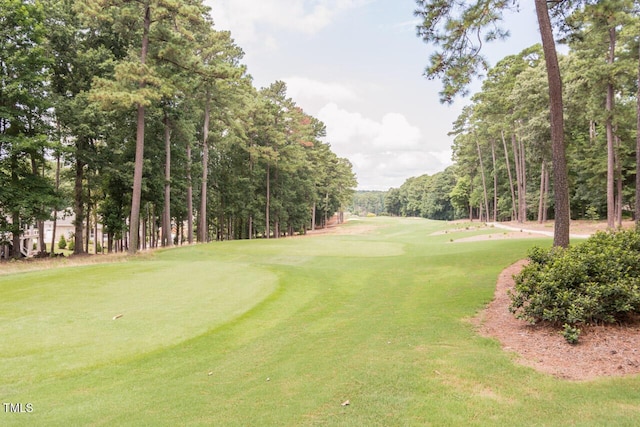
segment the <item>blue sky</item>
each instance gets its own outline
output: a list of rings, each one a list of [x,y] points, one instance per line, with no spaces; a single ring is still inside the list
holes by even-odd
[[[358,190],[384,190],[400,186],[408,177],[439,172],[451,163],[451,138],[447,134],[468,99],[460,98],[451,106],[440,104],[438,96],[441,86],[440,81],[428,81],[422,76],[431,48],[415,36],[414,0],[205,0],[211,9],[216,29],[230,30],[235,41],[245,52],[244,60],[257,88],[264,87],[277,80],[287,82],[289,96],[308,113],[322,120],[327,126],[327,140],[338,155],[351,161],[358,179]],[[507,41],[488,44],[485,54],[493,65],[505,55],[515,54],[540,40],[532,2],[523,2],[521,13],[505,15],[504,27],[510,30],[511,36]],[[471,90],[479,90],[477,82]]]

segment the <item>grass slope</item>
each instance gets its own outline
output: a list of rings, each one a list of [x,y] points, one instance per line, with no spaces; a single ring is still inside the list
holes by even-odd
[[[549,239],[451,243],[457,234],[431,235],[448,225],[432,221],[375,218],[366,221],[376,229],[362,235],[332,235],[309,238],[216,243],[159,252],[151,258],[119,264],[73,268],[0,277],[0,377],[2,402],[32,403],[32,413],[0,413],[1,425],[223,425],[227,426],[308,425],[370,426],[419,425],[636,425],[640,419],[640,378],[610,379],[586,383],[563,382],[519,366],[494,341],[477,336],[468,321],[493,295],[496,277],[502,269],[523,256],[532,244],[549,244]],[[116,321],[111,316],[125,314]]]

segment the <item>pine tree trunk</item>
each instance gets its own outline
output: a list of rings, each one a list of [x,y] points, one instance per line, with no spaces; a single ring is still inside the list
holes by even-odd
[[[517,142],[515,131],[512,135],[512,146],[514,154],[514,163],[516,174],[517,200],[517,222],[522,223],[526,220],[526,216],[522,216],[522,201],[524,196],[522,189],[522,181],[523,179],[521,167],[519,144]]]
[[[615,174],[616,176],[616,187],[617,185],[615,196],[615,218],[617,227],[622,228],[622,218],[623,196],[623,186],[622,163],[620,156],[621,150],[621,140],[616,136],[614,137],[615,147],[615,156],[614,156],[616,168]]]
[[[149,207],[147,203],[146,208],[146,212],[144,218],[142,222],[142,226],[141,233],[142,231],[141,247],[144,251],[147,247],[148,224],[150,212],[149,214]]]
[[[613,83],[609,82],[607,85],[606,102],[606,111],[607,117],[605,122],[607,142],[607,227],[612,230],[615,226],[615,156],[613,124],[614,92]],[[615,51],[616,31],[614,27],[609,30],[609,45],[608,64],[612,66],[615,56]]]
[[[150,216],[149,220],[150,224],[149,225],[150,235],[149,248],[153,249],[157,247],[157,238],[156,221],[155,204],[151,204]]]
[[[488,221],[489,217],[488,198],[484,169],[482,156],[480,146],[477,138],[475,138],[477,150],[479,158],[480,168],[482,181],[484,200],[484,206],[486,214],[485,217],[485,221]]]
[[[142,241],[143,239],[142,248],[143,249],[153,248],[153,238],[154,234],[153,225],[153,218],[152,207],[148,201],[147,204],[147,214],[145,218],[141,219],[141,227],[145,230],[142,235]]]
[[[99,253],[98,242],[98,220],[97,211],[98,210],[94,209],[94,219],[93,223],[94,227],[94,254],[98,254]],[[101,235],[100,242],[100,247],[102,247],[102,237]]]
[[[270,166],[267,162],[266,179],[266,196],[265,219],[266,217],[265,224],[265,234],[267,239],[271,238],[270,237]]]
[[[640,231],[640,45],[638,51],[639,56],[638,65],[637,86],[638,86],[636,95],[637,99],[636,116],[637,121],[636,144],[636,178],[635,201],[635,220],[636,228]]]
[[[527,188],[526,184],[527,180],[526,171],[526,151],[522,140],[517,134],[516,141],[518,149],[517,152],[519,156],[515,159],[519,164],[520,178],[518,181],[518,191],[519,213],[520,222],[526,222],[528,217],[527,206]]]
[[[12,235],[12,246],[11,258],[15,259],[19,259],[21,256],[21,241],[20,236],[21,232],[20,219],[20,212],[17,210],[15,210],[11,213],[12,215],[11,231]],[[18,158],[14,153],[11,157],[11,174],[12,184],[15,189],[18,185],[19,181],[18,170]]]
[[[550,182],[548,166],[546,169],[545,167],[544,186],[543,207],[543,222],[546,222],[548,218],[547,219],[548,201],[548,197],[550,190]]]
[[[550,102],[550,113],[553,169],[554,173],[555,221],[553,246],[568,247],[570,239],[570,212],[567,165],[564,138],[564,123],[562,89],[562,83],[555,44],[548,8],[546,0],[535,0],[536,10],[545,58],[549,88]]]
[[[312,231],[315,231],[316,227],[316,202],[314,201],[312,209],[312,218],[311,227]]]
[[[144,145],[144,121],[145,111],[144,106],[140,105],[137,113],[138,117],[137,122],[136,151],[135,156],[134,177],[132,199],[132,205],[130,217],[130,227],[129,246],[128,251],[133,254],[139,249],[139,231],[141,198],[142,180]]]
[[[492,161],[493,173],[494,188],[493,190],[494,194],[493,201],[493,221],[495,222],[497,221],[498,205],[498,184],[496,168],[496,161],[495,142],[492,138],[491,140]]]
[[[328,224],[328,206],[329,194],[327,191],[325,194],[325,200],[324,215],[324,219],[323,228],[326,228]]]
[[[545,184],[546,168],[546,164],[543,159],[541,166],[540,183],[539,193],[540,192],[539,196],[538,217],[538,223],[543,223],[543,219],[545,207]]]
[[[509,157],[506,140],[504,136],[504,131],[501,131],[501,135],[504,149],[506,165],[507,169],[510,189],[512,202],[512,213],[516,222],[518,219],[516,204],[516,199],[514,185],[510,165]]]
[[[85,242],[85,246],[84,253],[89,253],[89,247],[91,227],[91,195],[90,184],[87,176],[87,210],[86,215]]]
[[[193,244],[194,239],[193,226],[193,190],[191,170],[191,146],[190,142],[187,142],[186,150],[187,160],[187,227],[187,240],[189,244]]]
[[[200,211],[200,220],[198,228],[198,241],[202,243],[207,242],[208,238],[207,203],[207,190],[208,168],[208,157],[209,153],[208,140],[210,113],[210,107],[211,95],[209,90],[207,88],[205,106],[205,111],[203,131],[203,145],[202,168],[201,202]]]
[[[44,221],[38,220],[36,223],[36,227],[38,231],[38,235],[36,247],[38,253],[45,251],[46,247],[44,241]],[[31,160],[32,172],[34,176],[39,175],[35,153],[31,153]],[[43,167],[42,175],[44,178],[45,172]],[[42,207],[44,211],[44,206],[42,206]]]
[[[22,257],[21,250],[22,248],[20,236],[21,232],[20,225],[20,216],[19,212],[14,212],[12,216],[12,227],[11,225],[12,233],[12,239],[13,243],[12,258],[14,259],[18,259]]]
[[[165,162],[164,204],[162,227],[162,246],[172,246],[171,229],[171,215],[170,211],[171,189],[171,143],[170,136],[171,136],[169,120],[167,112],[165,110],[164,121]]]
[[[74,189],[74,211],[75,215],[74,226],[74,254],[81,254],[83,251],[83,233],[84,211],[83,185],[84,173],[84,164],[80,157],[81,148],[78,148],[76,156],[76,165]]]
[[[140,212],[144,155],[145,114],[145,108],[143,104],[138,104],[137,109],[137,124],[133,187],[131,213],[130,216],[130,232],[128,252],[132,254],[138,251],[139,243]],[[149,42],[149,32],[151,21],[151,12],[150,5],[146,4],[145,9],[142,42],[140,60],[143,65],[146,61]],[[141,89],[145,87],[145,81],[140,81],[139,86]]]
[[[56,238],[57,224],[57,216],[58,212],[57,209],[54,209],[53,220],[53,227],[51,247],[51,255],[53,256],[55,253]],[[60,181],[61,156],[59,152],[56,155],[56,162],[55,185],[55,189],[57,193],[59,191]]]

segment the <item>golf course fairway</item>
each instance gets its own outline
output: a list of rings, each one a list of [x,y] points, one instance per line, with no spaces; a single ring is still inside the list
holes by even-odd
[[[0,275],[0,425],[5,426],[415,426],[485,426],[504,425],[631,426],[640,424],[640,378],[636,376],[581,382],[563,381],[517,364],[515,355],[503,350],[497,341],[479,336],[469,320],[492,299],[499,271],[525,256],[529,247],[550,245],[550,238],[514,239],[455,242],[459,238],[493,231],[489,229],[470,231],[450,223],[416,219],[370,218],[347,222],[334,233],[295,238],[222,242],[156,251],[117,262]]]

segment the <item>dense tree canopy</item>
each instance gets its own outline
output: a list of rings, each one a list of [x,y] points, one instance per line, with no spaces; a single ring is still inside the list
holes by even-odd
[[[241,62],[243,53],[229,32],[215,30],[209,10],[201,0],[84,0],[75,2],[64,0],[0,1],[0,236],[17,249],[24,228],[50,218],[67,207],[75,216],[74,253],[89,252],[90,231],[99,223],[108,237],[106,249],[135,251],[145,247],[193,241],[195,234],[202,243],[213,239],[276,237],[304,231],[323,222],[348,203],[356,183],[350,163],[331,152],[323,123],[305,113],[287,94],[286,85],[280,81],[258,91]]]
[[[454,125],[454,159],[456,163],[456,182],[450,197],[459,216],[466,209],[469,216],[492,220],[511,219],[521,221],[535,218],[543,222],[549,215],[556,218],[556,245],[565,246],[568,242],[568,217],[609,218],[610,227],[620,223],[624,215],[632,214],[639,188],[633,189],[638,160],[634,152],[637,140],[638,94],[638,24],[637,3],[623,0],[554,2],[547,11],[547,1],[536,2],[543,44],[505,58],[491,69],[481,54],[482,43],[509,35],[500,28],[503,10],[517,8],[518,1],[491,0],[460,2],[419,1],[416,13],[422,20],[417,35],[437,47],[425,72],[426,77],[443,79],[442,101],[451,102],[455,96],[465,92],[472,77],[487,72],[481,92],[474,96]],[[550,24],[555,24],[570,52],[557,59]],[[565,211],[569,199],[571,208]]]
[[[398,188],[382,193],[361,194],[351,203],[355,181],[350,162],[335,155],[326,141],[325,125],[302,110],[287,94],[287,86],[281,81],[256,89],[242,61],[243,53],[229,32],[215,30],[209,11],[200,0],[80,0],[0,0],[0,243],[19,247],[19,234],[68,208],[75,216],[74,252],[88,252],[92,229],[99,223],[107,236],[107,250],[129,250],[194,241],[284,236],[317,227],[348,206],[360,213],[413,215],[436,219],[540,220],[566,215],[558,207],[558,166],[566,165],[568,218],[606,218],[615,226],[632,214],[638,219],[640,154],[639,118],[640,20],[636,2],[625,0],[557,2],[548,10],[539,6],[569,49],[556,60],[562,79],[562,133],[554,130],[558,117],[548,109],[559,93],[550,89],[549,40],[502,59],[492,68],[481,55],[481,44],[508,35],[499,27],[503,11],[517,7],[517,1],[418,2],[419,36],[436,46],[425,75],[444,78],[443,102],[465,92],[473,75],[485,75],[481,88],[452,126],[454,166],[440,173],[411,178]],[[566,159],[556,151],[566,149]]]

